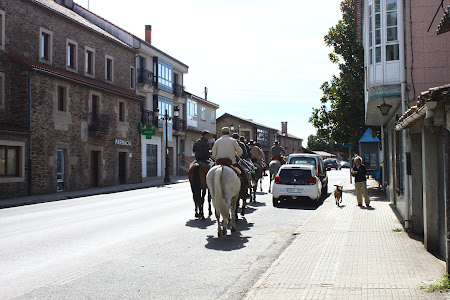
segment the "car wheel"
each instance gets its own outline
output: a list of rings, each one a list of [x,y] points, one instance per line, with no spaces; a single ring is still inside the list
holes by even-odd
[[[274,207],[278,207],[279,205],[279,203],[278,198],[274,198],[273,196],[272,200],[273,204]]]

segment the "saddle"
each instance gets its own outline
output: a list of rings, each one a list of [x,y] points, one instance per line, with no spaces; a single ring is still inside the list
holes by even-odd
[[[242,172],[236,167],[232,165],[232,163],[231,159],[227,158],[220,158],[216,160],[216,165],[223,165],[232,168],[238,176],[240,176]]]

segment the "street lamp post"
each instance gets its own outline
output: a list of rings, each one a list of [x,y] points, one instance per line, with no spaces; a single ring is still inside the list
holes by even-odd
[[[165,114],[159,118],[163,121],[165,122],[165,172],[164,183],[167,183],[166,184],[171,182],[170,175],[169,177],[170,169],[169,167],[170,163],[168,145],[168,122],[175,119],[179,117],[179,107],[175,105],[173,113],[173,117],[169,116],[167,108],[165,111]],[[156,110],[156,115],[158,119],[159,114],[159,110],[157,109]]]

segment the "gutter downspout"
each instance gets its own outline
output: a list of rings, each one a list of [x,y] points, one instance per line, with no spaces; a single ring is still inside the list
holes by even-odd
[[[32,161],[31,156],[32,150],[32,95],[31,80],[31,76],[35,74],[35,70],[33,74],[31,71],[28,71],[28,76],[27,80],[28,88],[28,104],[29,114],[28,127],[30,134],[29,133],[28,158],[28,195],[31,196],[32,194]]]
[[[407,131],[402,131],[402,144],[403,167],[402,165],[404,177],[403,180],[405,195],[405,221],[404,228],[409,230],[410,226],[410,198],[409,183],[410,179],[407,173],[407,153],[408,149],[407,144],[407,139],[406,137]],[[407,97],[406,86],[406,76],[407,72],[406,63],[406,38],[403,38],[403,53],[404,51],[403,60],[403,72],[401,72],[401,88],[402,110],[402,115],[404,115],[406,111],[406,101],[408,101]],[[402,20],[403,20],[402,24],[406,24],[406,18],[405,20],[406,12],[405,7],[406,9],[405,1],[401,1],[403,8],[401,11],[403,12]],[[406,26],[402,29],[403,33],[403,36],[406,37]],[[413,51],[413,49],[410,50]]]

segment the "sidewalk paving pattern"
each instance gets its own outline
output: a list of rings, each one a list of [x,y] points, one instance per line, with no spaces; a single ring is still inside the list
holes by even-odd
[[[298,230],[297,237],[255,284],[243,299],[399,299],[449,299],[448,294],[428,293],[419,287],[441,278],[445,272],[445,263],[425,250],[422,243],[409,237],[407,233],[392,231],[402,227],[390,205],[382,193],[376,191],[374,182],[369,179],[372,209],[358,207],[353,186],[346,182],[344,187],[342,208],[337,207],[332,195],[316,211],[310,219]]]

